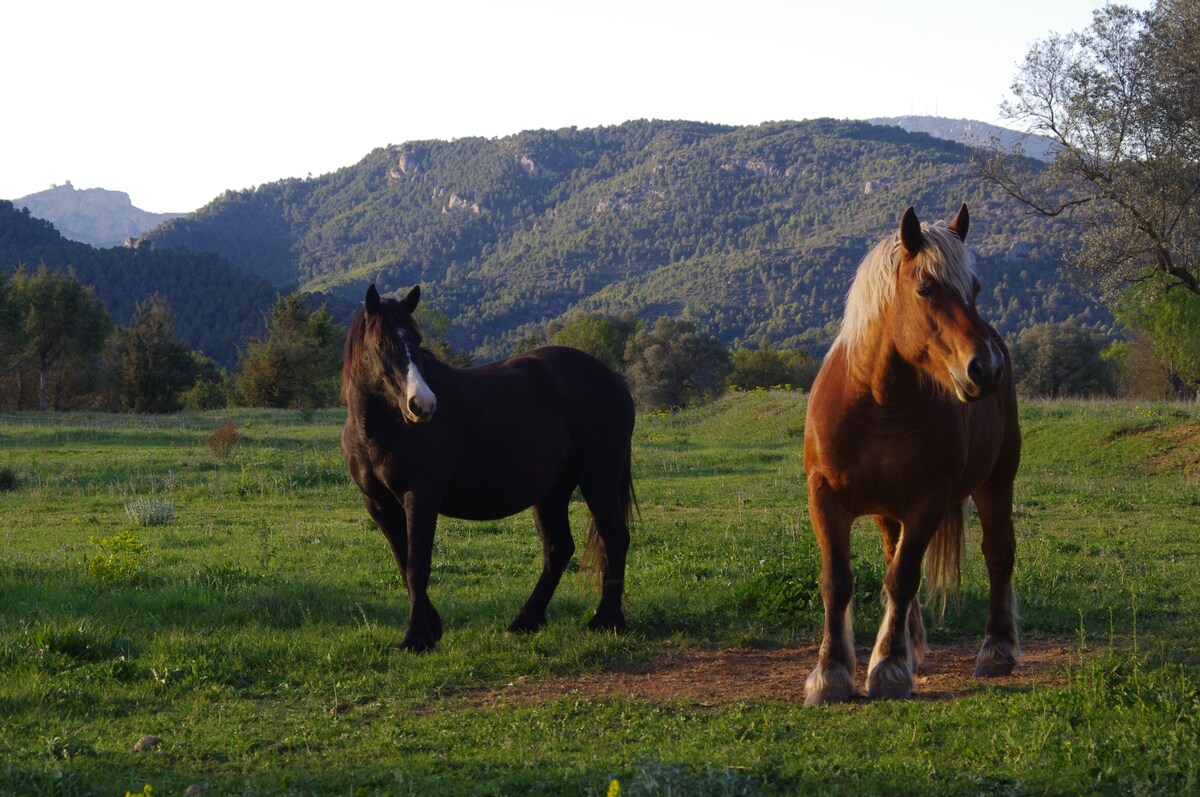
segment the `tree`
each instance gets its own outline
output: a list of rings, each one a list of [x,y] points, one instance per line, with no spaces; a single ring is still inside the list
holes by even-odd
[[[653,330],[640,329],[628,343],[625,354],[626,368],[625,374],[636,402],[642,410],[677,409],[711,400],[722,392],[726,378],[731,368],[729,353],[714,336],[698,331],[692,322],[662,317],[654,325]]]
[[[1105,340],[1072,322],[1060,324],[1040,324],[1029,327],[1019,335],[1012,347],[1013,370],[1017,389],[1023,396],[1052,398],[1081,397],[1112,394],[1114,381],[1111,366],[1102,355]]]
[[[1050,138],[1056,145],[1056,156],[1044,167],[994,146],[983,163],[984,175],[1040,215],[1067,218],[1081,229],[1080,247],[1070,257],[1074,269],[1113,298],[1129,284],[1151,282],[1163,288],[1180,288],[1200,294],[1200,45],[1200,0],[1160,0],[1152,10],[1143,12],[1115,4],[1096,11],[1092,25],[1084,31],[1051,36],[1032,45],[1011,88],[1015,99],[1002,105],[1003,116],[1022,125],[1030,133]]]
[[[432,352],[437,359],[455,367],[470,367],[473,363],[473,358],[468,354],[455,350],[448,338],[448,332],[451,326],[450,319],[441,310],[422,303],[416,311],[416,318],[423,335],[422,347]]]
[[[803,349],[789,350],[776,349],[765,339],[753,350],[743,347],[732,352],[732,370],[728,378],[728,385],[743,390],[787,386],[804,389],[810,388],[821,363]]]
[[[554,324],[548,330],[550,341],[557,345],[573,347],[590,354],[614,370],[620,371],[624,366],[624,355],[628,342],[638,329],[639,323],[635,317],[631,315],[619,319],[603,315],[575,315],[562,324]]]
[[[1146,340],[1172,394],[1177,398],[1186,400],[1195,399],[1200,393],[1200,295],[1179,291],[1154,291],[1147,288],[1140,291],[1135,290],[1114,309],[1117,319]]]
[[[124,411],[140,413],[163,413],[176,411],[181,408],[180,395],[196,382],[200,367],[186,344],[177,336],[174,316],[166,300],[155,293],[147,302],[139,303],[129,326],[117,330],[110,339],[105,358],[107,375],[117,405]]]
[[[19,366],[24,346],[23,324],[17,299],[6,272],[0,269],[0,378],[7,377],[10,372]]]
[[[97,359],[113,326],[102,303],[94,295],[92,289],[76,279],[73,273],[61,274],[42,266],[32,277],[22,267],[14,274],[10,284],[18,309],[24,356],[38,375],[38,407],[44,411],[49,407],[48,397],[53,391],[56,409],[62,408],[69,398],[88,389],[98,374]]]
[[[325,306],[309,311],[301,294],[293,294],[279,298],[267,317],[264,336],[248,341],[239,363],[235,386],[240,399],[249,406],[290,407],[321,407],[337,402],[340,373],[341,352],[344,331],[334,324]]]

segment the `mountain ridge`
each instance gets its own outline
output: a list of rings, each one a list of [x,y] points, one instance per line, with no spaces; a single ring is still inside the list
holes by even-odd
[[[191,215],[166,222],[146,235],[157,246],[213,252],[277,285],[292,284],[358,301],[369,281],[392,293],[421,282],[426,301],[450,318],[452,343],[484,359],[506,354],[518,339],[569,313],[618,308],[649,320],[660,310],[695,319],[731,346],[761,339],[819,349],[827,344],[854,267],[876,240],[895,231],[901,212],[912,203],[925,221],[949,215],[965,200],[972,208],[972,245],[979,254],[987,298],[1004,332],[1038,321],[1076,320],[1101,328],[1110,321],[1103,309],[1058,279],[1057,268],[1071,232],[1061,224],[1030,218],[1005,194],[979,180],[970,147],[920,133],[858,121],[824,119],[742,126],[663,120],[638,120],[603,128],[523,131],[503,138],[408,142],[375,149],[357,163],[318,178],[291,179],[223,195]]]
[[[637,120],[610,127],[525,131],[500,138],[413,141],[374,149],[357,162],[320,177],[293,178],[223,194],[193,213],[168,219],[140,237],[137,249],[88,251],[56,243],[51,267],[103,261],[80,271],[113,281],[123,268],[145,268],[158,257],[172,263],[159,281],[183,280],[197,257],[228,286],[209,281],[199,296],[171,287],[192,312],[207,317],[204,301],[223,305],[222,337],[191,329],[189,343],[228,364],[238,345],[228,337],[259,319],[269,296],[298,289],[328,303],[335,318],[345,321],[369,283],[394,294],[421,283],[424,306],[437,313],[454,347],[484,361],[506,355],[554,322],[579,313],[633,314],[648,323],[665,314],[691,319],[730,347],[768,341],[778,346],[803,346],[818,355],[833,337],[855,267],[881,237],[894,233],[903,209],[913,204],[925,222],[950,216],[964,200],[972,210],[971,240],[984,287],[979,307],[1004,335],[1012,335],[1034,323],[1073,320],[1100,331],[1111,331],[1112,317],[1058,274],[1064,248],[1073,243],[1069,226],[1025,214],[1010,197],[979,179],[971,147],[930,134],[861,121],[824,119],[736,126],[676,120]],[[115,285],[103,288],[119,323],[146,294],[149,273],[128,281],[135,298],[119,296]],[[0,248],[1,266],[37,265],[38,249]],[[226,316],[236,307],[254,316],[235,324]]]
[[[12,200],[15,208],[27,207],[34,216],[50,221],[65,238],[98,247],[108,247],[120,245],[130,239],[134,239],[167,220],[185,215],[181,213],[155,213],[135,207],[129,195],[123,191],[100,188],[76,189],[69,180],[62,184]]]

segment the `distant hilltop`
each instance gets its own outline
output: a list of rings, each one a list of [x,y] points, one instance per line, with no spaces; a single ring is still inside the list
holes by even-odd
[[[99,247],[119,246],[131,239],[135,239],[164,221],[184,215],[180,213],[154,213],[134,207],[129,196],[123,192],[99,188],[77,189],[69,182],[13,200],[14,207],[27,207],[33,216],[50,221],[65,238]]]
[[[910,133],[924,133],[937,138],[975,147],[989,145],[997,138],[1004,149],[1010,150],[1018,145],[1028,157],[1044,161],[1054,159],[1054,142],[1041,136],[1031,135],[979,121],[963,119],[954,119],[932,116],[911,115],[907,116],[874,118],[867,120],[872,124],[898,127]]]

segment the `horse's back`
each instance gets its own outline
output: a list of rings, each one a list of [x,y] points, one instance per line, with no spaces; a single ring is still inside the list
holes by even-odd
[[[558,409],[568,414],[572,421],[592,426],[601,425],[607,433],[611,433],[611,423],[632,433],[635,414],[633,400],[623,378],[593,356],[574,348],[559,346],[545,346],[493,363],[466,370],[485,382],[515,377],[521,382],[521,386],[541,400],[548,400]]]

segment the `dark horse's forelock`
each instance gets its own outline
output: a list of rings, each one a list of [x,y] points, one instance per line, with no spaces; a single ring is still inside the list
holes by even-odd
[[[377,313],[371,318],[364,308],[360,308],[351,321],[344,346],[341,382],[341,393],[344,401],[347,397],[350,385],[363,380],[363,369],[362,360],[367,341],[368,334],[381,340],[385,330],[406,327],[412,330],[415,338],[409,342],[414,347],[407,355],[416,356],[422,337],[421,329],[415,318],[404,312],[398,301],[391,299],[381,299]]]
[[[358,378],[358,372],[360,368],[361,353],[365,331],[365,311],[360,309],[352,319],[345,341],[341,382],[341,393],[344,401],[348,401],[348,391],[350,387]]]

